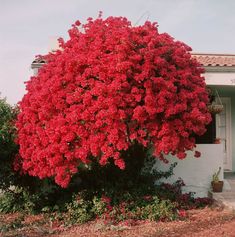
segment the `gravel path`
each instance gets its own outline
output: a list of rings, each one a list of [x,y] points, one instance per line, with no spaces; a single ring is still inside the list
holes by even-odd
[[[123,225],[115,226],[109,225],[104,225],[103,222],[90,222],[86,224],[73,226],[69,228],[65,228],[59,223],[56,224],[51,222],[43,215],[33,216],[28,216],[24,217],[23,221],[19,227],[7,230],[2,227],[11,225],[17,222],[14,220],[19,219],[20,214],[16,214],[0,215],[0,237],[41,237],[39,236],[48,237],[123,237],[192,237],[235,237],[235,212],[217,209],[205,208],[200,210],[192,210],[187,212],[187,219],[169,222],[157,222],[141,221],[132,226]]]

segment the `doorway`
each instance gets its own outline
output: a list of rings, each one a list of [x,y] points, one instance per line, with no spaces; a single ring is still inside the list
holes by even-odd
[[[232,169],[232,165],[231,146],[231,98],[227,97],[223,97],[222,96],[221,101],[223,105],[223,111],[216,115],[216,137],[220,139],[220,141],[223,146],[223,157],[224,171],[231,171]]]

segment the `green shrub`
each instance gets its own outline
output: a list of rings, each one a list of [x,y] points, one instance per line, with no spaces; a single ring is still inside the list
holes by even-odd
[[[93,215],[93,214],[91,210],[92,208],[92,204],[89,200],[85,200],[77,195],[74,195],[73,198],[72,202],[71,202],[67,204],[67,208],[66,223],[72,224],[77,223],[84,223],[92,219]]]
[[[161,200],[156,196],[140,196],[138,197],[129,193],[130,194],[122,197],[119,202],[113,203],[111,199],[106,196],[94,196],[92,200],[90,200],[83,198],[88,195],[74,195],[72,202],[68,203],[67,208],[67,212],[65,213],[65,217],[67,224],[82,223],[86,222],[95,218],[101,219],[107,223],[114,224],[127,220],[149,220],[153,221],[166,220],[171,220],[175,219],[177,215],[176,206],[174,203],[168,200]]]
[[[167,220],[171,220],[175,219],[176,216],[175,211],[175,204],[168,200],[161,200],[156,196],[154,196],[152,201],[146,205],[141,207],[137,207],[135,211],[135,215],[137,219],[143,219],[143,220],[147,219],[152,221]]]
[[[17,212],[34,213],[36,209],[36,206],[39,200],[39,196],[35,194],[34,195],[30,193],[24,188],[14,187],[14,189],[10,191],[10,190],[7,191],[3,193],[0,197],[0,212],[5,213],[13,212]]]
[[[93,205],[91,210],[95,217],[100,216],[98,217],[102,216],[108,209],[107,208],[107,203],[103,200],[101,200],[103,199],[96,196],[95,195],[92,201],[92,203]]]
[[[16,132],[14,125],[14,119],[16,118],[17,112],[17,108],[11,106],[7,103],[5,99],[0,99],[0,189],[4,190],[5,189],[14,184],[17,179],[14,172],[12,168],[15,155],[17,154],[18,148],[14,141]]]
[[[19,211],[34,212],[39,211],[46,206],[52,206],[56,204],[56,196],[61,189],[59,188],[49,180],[39,180],[38,178],[32,177],[28,175],[23,175],[19,172],[15,172],[13,168],[14,159],[18,154],[18,147],[15,142],[15,140],[17,137],[17,132],[14,123],[18,113],[18,109],[17,106],[12,106],[6,102],[6,99],[0,99],[0,196],[0,212],[14,212]]]

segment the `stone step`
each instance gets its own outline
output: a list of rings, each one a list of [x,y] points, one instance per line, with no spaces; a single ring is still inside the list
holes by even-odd
[[[212,192],[212,196],[214,197],[218,197],[216,196],[223,198],[234,199],[235,201],[235,191],[224,191],[220,193],[214,192]]]
[[[233,179],[227,179],[225,180],[232,184],[235,184],[235,180]]]
[[[209,191],[209,196],[213,198],[215,201],[215,202],[221,206],[222,206],[227,209],[234,210],[235,210],[235,191],[224,191],[220,193],[210,192]]]
[[[224,186],[223,191],[234,191],[235,193],[235,180],[233,180],[225,179],[224,182]]]
[[[209,196],[213,198],[215,201],[215,202],[224,207],[231,210],[235,210],[235,174],[233,173],[227,173],[223,176],[225,176],[224,183],[223,192],[219,193],[211,192],[209,192]]]

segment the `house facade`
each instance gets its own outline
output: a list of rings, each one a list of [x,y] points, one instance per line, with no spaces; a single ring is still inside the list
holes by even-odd
[[[221,167],[220,179],[223,181],[225,172],[235,172],[235,55],[225,54],[217,54],[193,53],[192,54],[205,69],[204,77],[208,88],[209,88],[214,101],[213,103],[220,106],[223,105],[223,111],[216,113],[212,113],[213,120],[208,131],[206,142],[197,144],[196,150],[201,152],[201,158],[194,158],[193,153],[189,151],[186,159],[182,161],[178,161],[175,157],[168,156],[170,163],[179,162],[174,171],[174,175],[168,179],[169,182],[173,182],[179,178],[182,178],[186,184],[185,191],[192,191],[196,193],[196,196],[206,197],[211,186],[212,175]],[[164,164],[158,161],[156,165],[156,169],[169,169],[169,164]],[[224,183],[224,190],[228,190],[231,188],[225,178]]]
[[[206,83],[211,89],[215,95],[215,99],[217,104],[223,104],[223,111],[215,115],[215,133],[218,140],[223,146],[223,165],[224,171],[231,171],[235,172],[235,55],[223,54],[193,54],[197,59],[205,68],[205,76]]]
[[[31,65],[31,69],[33,70],[33,75],[37,75],[38,73],[38,71],[43,65],[44,64],[46,63],[45,60],[39,57],[40,58],[37,58],[33,61]]]

